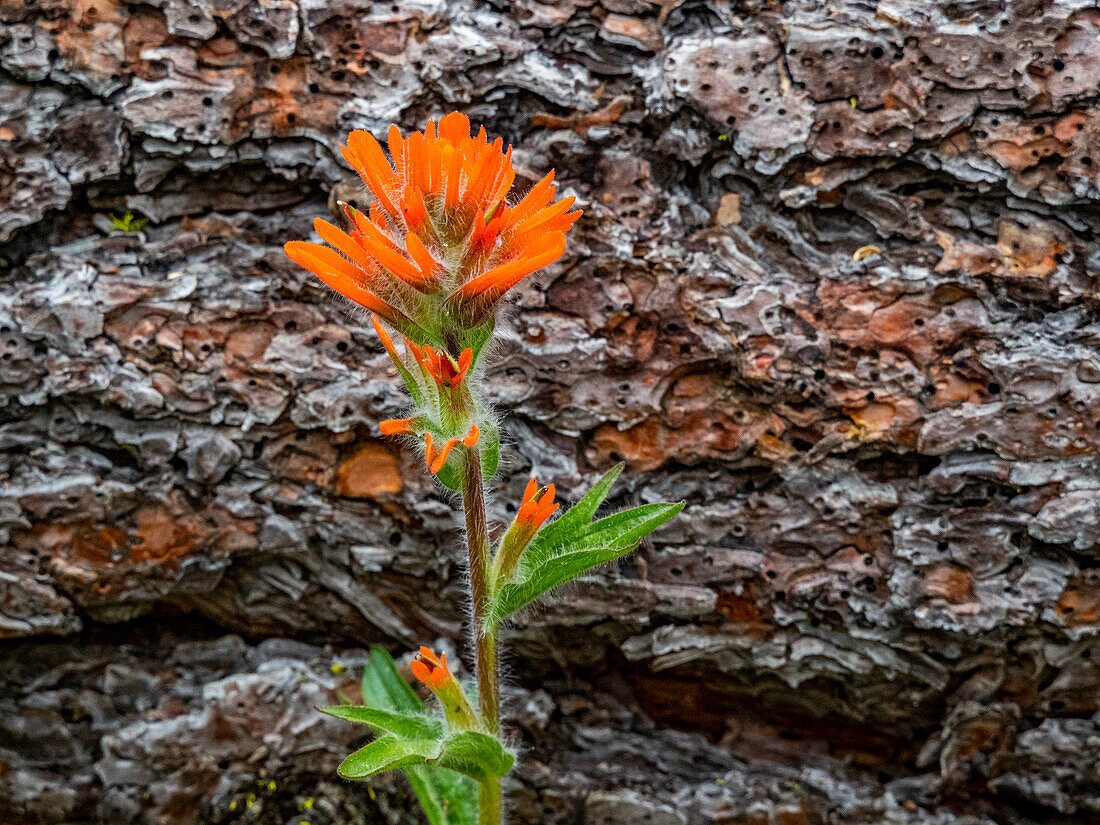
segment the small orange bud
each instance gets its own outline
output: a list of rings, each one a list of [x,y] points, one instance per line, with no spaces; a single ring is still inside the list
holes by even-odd
[[[429,649],[421,646],[418,658],[413,660],[410,666],[415,677],[420,681],[433,690],[439,690],[449,678],[452,678],[447,666],[445,653],[438,657]]]

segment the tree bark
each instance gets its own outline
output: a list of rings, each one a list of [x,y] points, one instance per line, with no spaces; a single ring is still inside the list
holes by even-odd
[[[492,370],[506,443],[488,520],[503,523],[532,471],[572,502],[613,462],[628,464],[613,505],[685,498],[689,507],[627,562],[603,571],[523,616],[504,633],[504,713],[523,758],[505,799],[514,823],[1013,823],[1090,823],[1100,811],[1095,743],[1100,731],[1100,318],[1100,13],[1089,2],[791,2],[358,0],[0,0],[0,820],[18,823],[420,822],[404,780],[343,784],[333,770],[361,733],[312,710],[356,689],[355,672],[371,642],[401,653],[425,643],[469,662],[459,516],[416,458],[377,434],[377,421],[400,414],[401,393],[368,322],[282,255],[283,242],[311,237],[311,218],[366,197],[338,152],[349,129],[421,128],[428,117],[460,109],[514,146],[521,192],[550,170],[584,210],[562,261],[520,287]]]

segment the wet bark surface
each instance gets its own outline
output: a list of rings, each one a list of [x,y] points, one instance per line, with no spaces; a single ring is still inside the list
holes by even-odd
[[[0,0],[0,818],[11,823],[338,823],[419,821],[403,780],[343,784],[332,771],[362,734],[312,710],[356,689],[355,672],[371,642],[399,652],[430,642],[463,657],[466,610],[458,517],[413,454],[377,436],[377,421],[400,414],[402,393],[367,322],[282,256],[334,202],[365,197],[337,151],[349,129],[412,128],[456,108],[513,144],[522,188],[551,169],[585,211],[563,260],[518,289],[492,372],[507,441],[493,517],[505,520],[532,471],[572,500],[617,460],[628,465],[616,504],[685,498],[688,508],[630,559],[521,617],[509,632],[507,712],[522,762],[507,792],[516,823],[1082,825],[1100,814],[1100,461],[1100,242],[1100,13],[1091,2],[537,2],[282,0]]]

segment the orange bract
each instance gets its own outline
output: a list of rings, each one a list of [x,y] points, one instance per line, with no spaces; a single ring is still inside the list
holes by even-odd
[[[490,143],[483,128],[472,138],[469,119],[458,111],[426,124],[424,131],[404,136],[392,125],[387,138],[390,157],[368,131],[356,130],[349,135],[342,154],[360,175],[375,198],[368,215],[346,206],[350,232],[318,219],[315,230],[333,249],[305,242],[287,244],[287,254],[332,287],[423,343],[443,344],[446,324],[471,327],[487,321],[501,296],[528,275],[562,257],[566,232],[580,216],[571,197],[556,202],[552,171],[513,206],[506,201],[515,179],[510,146],[505,150],[500,137]]]
[[[556,487],[552,484],[545,488],[540,489],[536,480],[532,478],[528,483],[523,496],[522,503],[516,516],[516,525],[522,525],[533,535],[550,516],[557,510],[559,505],[554,501]]]
[[[476,424],[472,424],[469,433],[462,439],[454,438],[448,439],[438,451],[433,445],[433,438],[431,432],[425,433],[425,460],[430,472],[436,475],[442,469],[450,453],[460,442],[467,447],[472,447],[476,445],[480,436],[480,430]]]
[[[445,653],[438,657],[429,649],[421,646],[418,658],[413,660],[410,666],[413,673],[416,678],[434,691],[440,689],[451,675],[448,670]]]
[[[396,419],[384,420],[379,423],[380,432],[384,435],[405,434],[413,434],[412,421],[411,417],[404,419]]]
[[[442,387],[450,389],[458,387],[462,382],[473,361],[473,352],[471,348],[466,348],[461,354],[457,363],[445,352],[439,352],[426,345],[421,347],[406,339],[405,344],[421,368],[431,376],[434,381]]]

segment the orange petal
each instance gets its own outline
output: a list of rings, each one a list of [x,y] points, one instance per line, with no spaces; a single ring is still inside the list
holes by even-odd
[[[451,146],[444,146],[444,164],[446,176],[445,209],[450,210],[457,205],[459,197],[459,190],[461,181],[462,157],[461,152]]]
[[[401,362],[398,354],[391,338],[376,316],[372,314],[371,320],[377,335],[378,335],[391,358],[396,364],[400,364]]]
[[[406,171],[406,183],[423,191],[427,188],[427,168],[424,135],[420,132],[413,132],[406,141],[407,162]]]
[[[480,437],[480,429],[476,424],[472,424],[469,432],[462,442],[466,447],[474,447],[477,443]]]
[[[429,469],[433,474],[437,474],[443,467],[451,451],[458,443],[458,439],[449,439],[430,464]]]
[[[350,280],[358,280],[363,278],[364,274],[361,270],[334,251],[316,243],[301,241],[292,241],[284,244],[284,251],[290,259],[317,275],[321,277],[323,272],[327,274],[337,274]]]
[[[486,191],[497,178],[501,169],[501,164],[504,158],[500,150],[502,145],[502,139],[498,138],[483,154],[484,162],[480,164],[476,174],[472,178],[468,187],[465,199],[471,202],[479,202],[484,196]]]
[[[458,367],[460,376],[464,376],[472,364],[473,360],[473,353],[472,348],[466,348],[461,354],[458,363]]]
[[[406,419],[393,419],[381,421],[379,425],[380,431],[382,435],[407,434],[412,434],[413,431],[410,425],[412,420],[410,417]]]
[[[509,146],[504,159],[503,173],[489,190],[489,195],[488,200],[491,202],[500,202],[510,190],[514,182],[515,176],[515,171],[511,163],[512,147]]]
[[[570,196],[547,207],[540,210],[514,227],[514,231],[518,235],[532,234],[538,231],[543,231],[548,223],[564,215],[575,203],[575,197]]]
[[[362,272],[335,252],[318,244],[300,241],[291,241],[284,246],[284,251],[290,259],[312,272],[328,286],[353,301],[399,327],[410,323],[403,313],[370,292],[358,282],[364,277]]]
[[[432,687],[432,671],[428,666],[417,660],[413,660],[410,665],[411,670],[414,676],[428,687]]]
[[[422,194],[419,189],[410,189],[406,194],[406,204],[403,214],[407,229],[411,232],[416,231],[427,219],[427,211]]]
[[[429,191],[436,192],[440,191],[442,184],[443,160],[443,152],[444,144],[440,142],[435,142],[430,136],[428,139],[429,143],[427,152],[428,158],[428,185]],[[432,125],[430,121],[428,125]]]
[[[435,668],[431,675],[431,686],[436,690],[440,689],[447,680],[450,674],[444,665],[444,667]]]
[[[433,461],[435,457],[435,454],[433,446],[433,438],[432,433],[429,432],[425,434],[425,456],[426,464],[430,470]]]
[[[396,215],[397,211],[389,191],[394,181],[394,172],[376,139],[366,130],[355,130],[349,134],[347,148],[351,154],[350,158],[347,151],[344,156],[352,163],[383,208],[392,215]]]
[[[424,287],[424,279],[419,270],[393,247],[393,241],[370,222],[363,224],[360,228],[363,234],[362,244],[378,263],[402,280],[416,287]]]
[[[314,223],[315,231],[324,241],[352,260],[367,272],[373,269],[374,263],[359,244],[345,232],[334,225],[320,218],[315,218]]]
[[[387,140],[397,177],[403,177],[403,172],[405,164],[404,153],[404,140],[396,124],[391,124],[387,136]]]
[[[491,151],[486,150],[481,152],[474,165],[469,172],[469,178],[462,197],[462,201],[467,204],[476,203],[475,188],[479,191],[483,191],[485,184],[484,177],[486,168],[491,162]]]
[[[551,170],[543,179],[538,182],[516,206],[508,210],[507,226],[513,226],[546,205],[553,196],[553,190],[554,170]]]
[[[406,236],[406,248],[410,256],[419,268],[424,280],[434,279],[435,271],[438,265],[429,251],[417,235],[411,233]]]
[[[439,124],[439,134],[448,141],[455,143],[469,139],[470,131],[470,120],[465,114],[456,111],[442,117]]]
[[[547,238],[541,238],[533,244],[529,250],[515,260],[497,267],[468,282],[458,291],[464,299],[472,299],[484,295],[491,300],[496,299],[525,277],[559,259],[565,251],[565,237],[563,233],[555,233]]]

